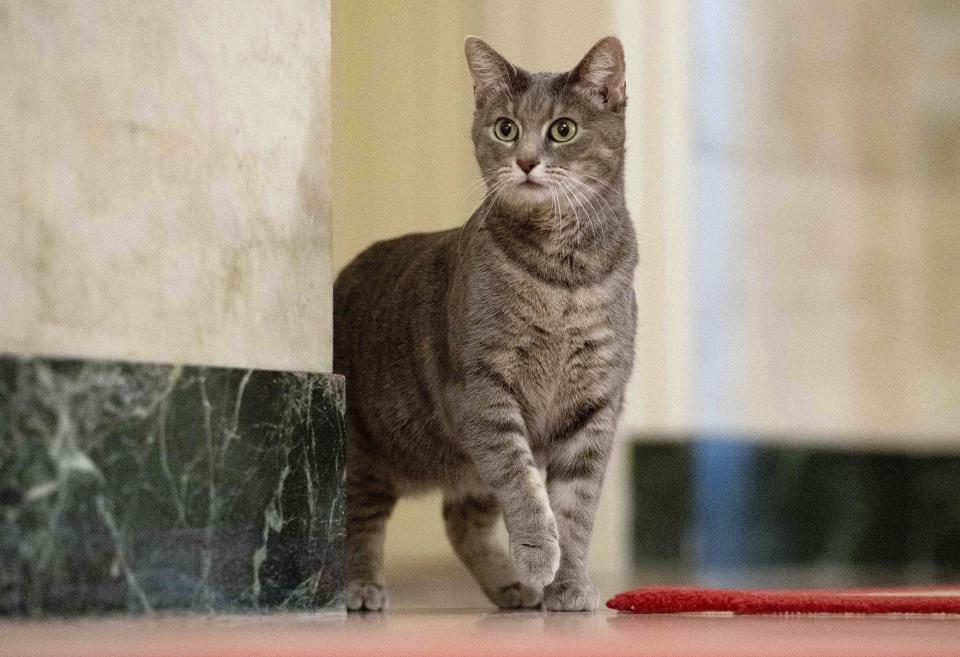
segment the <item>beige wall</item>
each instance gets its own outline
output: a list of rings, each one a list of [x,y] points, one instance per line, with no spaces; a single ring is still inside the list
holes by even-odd
[[[640,3],[617,1],[618,21],[634,56],[628,136],[628,198],[637,226],[642,258],[637,280],[639,315],[637,363],[623,422],[632,433],[679,436],[708,432],[887,449],[956,449],[960,424],[960,43],[960,4],[948,2],[793,2],[687,0]]]
[[[0,351],[321,371],[331,369],[331,271],[329,161],[329,4],[324,1],[137,3],[0,0],[0,341]]]
[[[956,446],[960,429],[960,90],[960,9],[956,3],[751,0],[714,3],[691,2],[692,59],[691,234],[687,250],[693,303],[687,335],[691,345],[689,426],[708,431],[757,432],[850,444],[900,448]]]
[[[333,44],[335,201],[334,250],[337,271],[371,242],[411,232],[447,229],[462,223],[472,210],[470,183],[479,176],[472,154],[469,127],[473,109],[470,78],[463,61],[463,36],[476,26],[477,9],[469,3],[417,1],[341,0],[332,3]]]

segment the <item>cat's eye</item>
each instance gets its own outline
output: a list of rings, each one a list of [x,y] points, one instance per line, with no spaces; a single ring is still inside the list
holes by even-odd
[[[572,120],[568,118],[560,118],[553,122],[549,130],[549,138],[555,142],[561,143],[570,141],[577,134],[577,124]]]
[[[495,122],[494,129],[494,133],[497,138],[502,141],[509,142],[516,140],[519,134],[519,128],[515,122],[507,118],[500,118]]]

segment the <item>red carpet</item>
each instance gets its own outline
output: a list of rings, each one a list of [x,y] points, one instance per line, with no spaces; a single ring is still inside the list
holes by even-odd
[[[668,587],[639,588],[619,594],[606,603],[610,609],[641,614],[654,614],[724,612],[743,615],[796,614],[960,614],[960,587],[946,588],[856,590],[735,590]]]

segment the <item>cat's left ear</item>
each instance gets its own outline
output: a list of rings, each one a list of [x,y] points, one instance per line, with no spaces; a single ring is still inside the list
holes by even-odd
[[[571,73],[572,84],[603,108],[614,112],[622,110],[626,102],[625,73],[625,62],[623,48],[617,37],[607,36],[596,43]]]

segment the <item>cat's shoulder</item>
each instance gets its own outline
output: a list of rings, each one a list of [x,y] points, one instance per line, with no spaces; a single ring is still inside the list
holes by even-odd
[[[407,255],[415,253],[421,253],[426,249],[430,249],[447,243],[451,236],[455,235],[458,229],[442,231],[411,233],[373,243],[357,256],[356,260],[365,259],[375,259],[397,255]]]
[[[360,278],[367,278],[375,272],[398,272],[425,258],[438,257],[446,251],[451,241],[456,239],[459,228],[450,230],[407,234],[397,237],[375,242],[365,249],[346,265],[337,278],[335,287],[342,286],[353,280]]]

